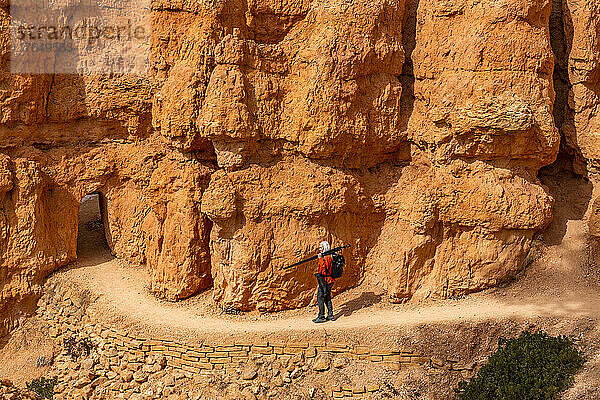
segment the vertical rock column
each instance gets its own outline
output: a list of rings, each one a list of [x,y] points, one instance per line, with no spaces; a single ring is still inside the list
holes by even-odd
[[[1,154],[0,159],[0,330],[0,336],[6,334],[15,320],[24,314],[32,311],[44,280],[48,274],[58,267],[76,258],[76,232],[78,203],[66,191],[52,190],[36,162],[19,159],[14,161]]]

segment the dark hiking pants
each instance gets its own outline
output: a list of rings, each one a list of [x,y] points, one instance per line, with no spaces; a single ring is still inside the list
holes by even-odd
[[[318,283],[317,300],[319,311],[319,317],[325,317],[325,305],[328,311],[328,316],[333,316],[333,308],[331,298],[331,290],[333,286],[333,283],[330,284],[326,283],[324,276],[320,274],[316,274]]]

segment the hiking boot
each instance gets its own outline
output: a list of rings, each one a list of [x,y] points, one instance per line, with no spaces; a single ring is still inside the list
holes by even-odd
[[[327,321],[327,319],[326,318],[322,316],[318,316],[317,318],[313,319],[313,322],[316,323],[323,323]]]
[[[328,320],[326,321],[335,321],[336,319],[334,315],[328,315],[326,319]]]

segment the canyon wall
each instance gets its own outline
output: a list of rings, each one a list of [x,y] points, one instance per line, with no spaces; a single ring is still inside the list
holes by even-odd
[[[313,266],[283,271],[286,265],[315,253],[318,241],[329,240],[334,245],[348,244],[346,274],[335,286],[336,292],[361,284],[383,287],[393,301],[458,296],[500,284],[520,270],[534,235],[551,222],[553,200],[537,178],[539,169],[554,162],[561,146],[578,156],[580,170],[595,169],[600,87],[599,7],[590,1],[504,0],[491,3],[463,0],[330,0],[185,2],[176,0],[153,1],[150,70],[148,76],[10,75],[9,13],[6,1],[1,6],[0,131],[0,292],[4,331],[23,313],[30,312],[45,276],[76,259],[78,207],[84,195],[98,191],[105,201],[106,236],[114,256],[149,267],[152,291],[172,301],[209,289],[217,302],[243,310],[272,311],[308,305],[314,296]]]

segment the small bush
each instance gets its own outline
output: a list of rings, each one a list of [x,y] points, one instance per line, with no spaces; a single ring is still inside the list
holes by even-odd
[[[81,356],[88,356],[93,348],[95,347],[92,341],[88,338],[83,338],[79,339],[73,336],[63,339],[63,346],[68,354],[73,361],[77,360]]]
[[[48,378],[41,377],[30,382],[26,383],[27,389],[34,392],[43,399],[53,399],[54,393],[54,389],[59,380],[56,377],[51,379],[46,379]]]
[[[570,386],[573,381],[573,376],[585,362],[584,358],[569,339],[563,336],[557,337],[552,337],[542,332],[534,334],[524,331],[517,339],[499,339],[499,349],[489,358],[488,363],[481,368],[477,375],[468,382],[462,380],[456,390],[459,399],[464,400],[552,400],[557,398],[558,394]]]

